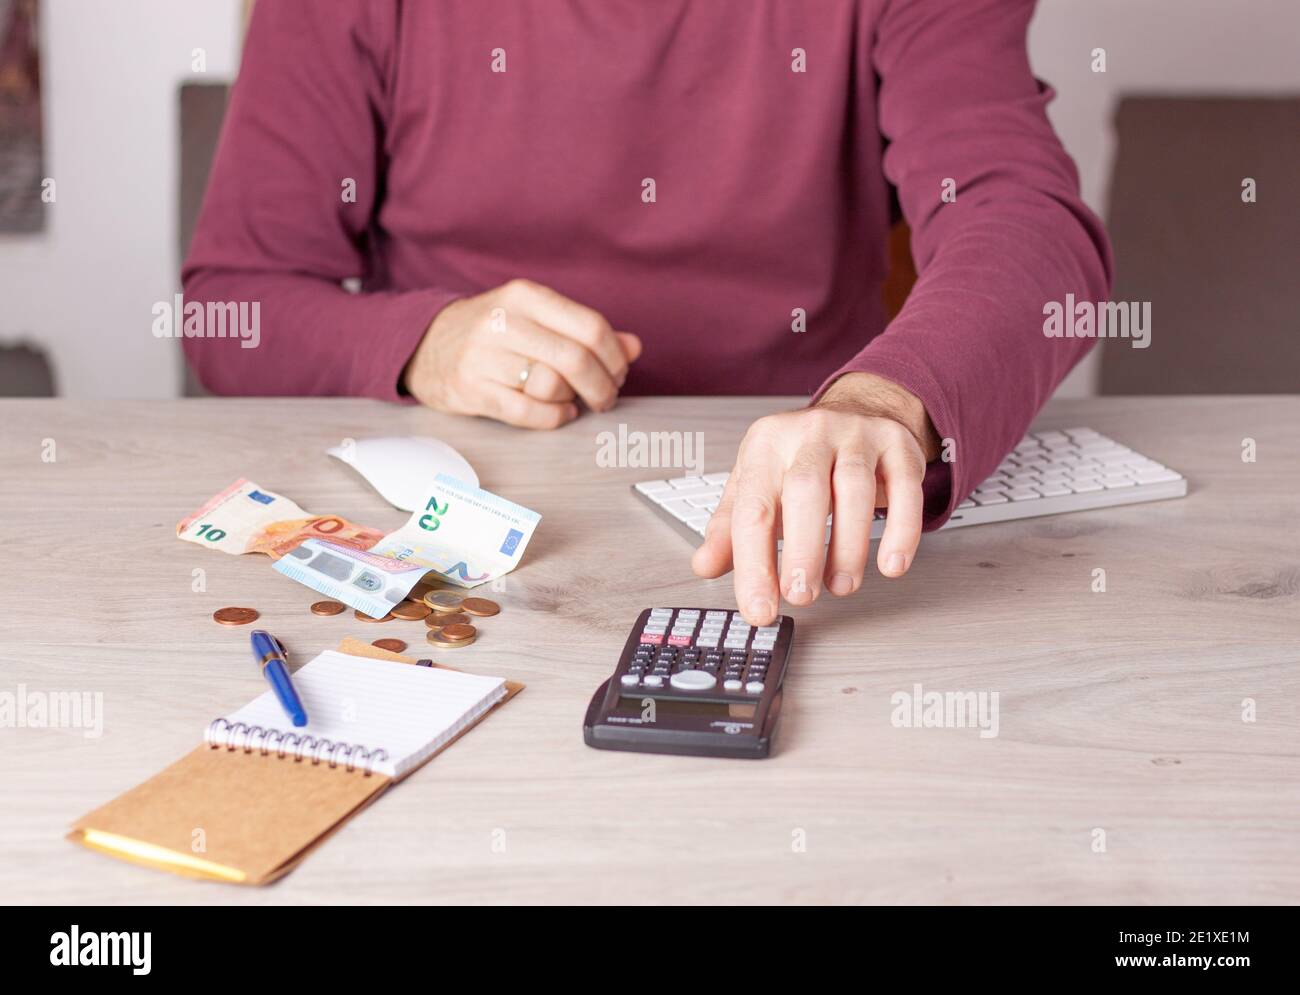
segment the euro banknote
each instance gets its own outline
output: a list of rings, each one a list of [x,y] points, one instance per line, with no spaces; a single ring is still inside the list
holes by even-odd
[[[519,563],[541,517],[537,513],[445,474],[437,475],[424,501],[402,527],[381,539],[367,551],[348,548],[327,539],[309,539],[273,565],[278,572],[374,617],[383,617],[425,575],[468,589],[508,573]]]
[[[368,549],[383,538],[383,532],[356,524],[339,516],[314,516],[305,511],[294,502],[245,479],[240,479],[213,497],[194,513],[177,524],[178,538],[236,555],[247,553],[263,553],[276,560],[308,539],[326,540],[335,545],[360,550]]]

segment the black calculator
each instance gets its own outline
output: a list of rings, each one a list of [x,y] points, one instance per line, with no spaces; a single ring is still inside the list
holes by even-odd
[[[793,639],[793,620],[783,615],[771,626],[753,627],[737,611],[688,608],[656,608],[643,610],[626,643],[613,675],[596,690],[584,719],[584,740],[590,746],[602,749],[720,757],[763,758],[769,755],[781,704],[783,678]]]

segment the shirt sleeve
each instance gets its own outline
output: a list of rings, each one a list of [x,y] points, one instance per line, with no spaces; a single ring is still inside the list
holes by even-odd
[[[436,313],[457,295],[435,287],[395,293],[382,288],[382,274],[369,273],[367,245],[383,184],[384,138],[396,27],[392,4],[264,0],[256,5],[191,249],[182,272],[185,304],[246,303],[258,319],[255,337],[185,337],[185,354],[202,383],[216,393],[355,395],[397,400],[401,373]],[[346,278],[362,278],[362,293],[349,293],[340,286]]]
[[[1050,301],[1108,299],[1112,268],[1110,245],[1100,220],[1080,201],[1076,169],[1051,128],[1045,109],[1054,93],[1031,74],[1025,40],[1034,0],[886,0],[871,53],[879,83],[879,123],[887,144],[883,164],[912,232],[911,246],[919,277],[898,317],[819,389],[818,395],[844,372],[867,371],[900,384],[922,400],[952,459],[931,464],[926,475],[926,529],[936,529],[1016,444],[1057,385],[1092,345],[1092,339],[1046,337],[1043,306]],[[953,202],[943,200],[945,185],[956,190]]]

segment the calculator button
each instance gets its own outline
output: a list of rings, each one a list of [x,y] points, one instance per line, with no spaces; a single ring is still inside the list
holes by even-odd
[[[716,680],[712,675],[700,670],[684,670],[673,675],[670,680],[671,687],[681,690],[709,690],[715,686]]]
[[[688,619],[693,620],[699,618],[701,612],[697,609],[680,609],[677,614],[677,618],[680,620],[684,620]]]
[[[657,674],[651,674],[646,677],[644,682],[646,687],[651,688],[660,688],[664,686],[664,679]]]
[[[764,688],[764,682],[752,680],[745,684],[745,692],[752,694],[758,694],[762,692]]]
[[[690,635],[673,635],[668,638],[668,644],[673,646],[688,647],[692,645],[692,640]]]
[[[741,681],[738,679],[732,678],[724,681],[723,686],[724,690],[732,692],[736,692],[741,690],[743,686]]]
[[[656,645],[660,645],[664,642],[664,637],[662,633],[657,633],[643,632],[640,638],[640,644]]]
[[[631,687],[639,684],[641,679],[639,675],[630,673],[622,676],[620,680],[623,686]]]

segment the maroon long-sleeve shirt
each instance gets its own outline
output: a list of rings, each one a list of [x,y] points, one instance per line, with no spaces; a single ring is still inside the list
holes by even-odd
[[[1051,92],[1031,76],[1024,43],[1033,0],[375,0],[371,2],[258,0],[183,282],[187,301],[260,301],[260,346],[247,350],[234,338],[187,338],[184,349],[204,384],[220,393],[362,395],[397,401],[401,371],[436,313],[450,301],[522,276],[550,286],[643,337],[645,348],[623,391],[632,394],[807,394],[844,371],[870,371],[919,395],[955,460],[927,474],[927,527],[934,528],[1007,452],[1091,340],[1043,335],[1047,301],[1106,299],[1110,250],[1100,223],[1079,199],[1076,173],[1044,115]],[[892,184],[911,230],[919,278],[901,314],[888,324],[881,305]],[[362,277],[361,294],[339,286],[348,277]]]

